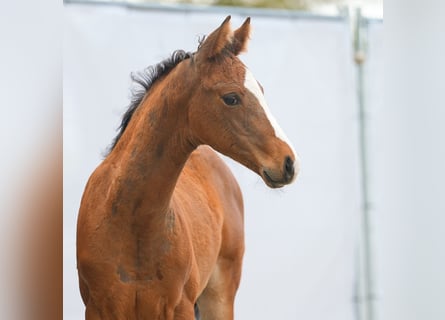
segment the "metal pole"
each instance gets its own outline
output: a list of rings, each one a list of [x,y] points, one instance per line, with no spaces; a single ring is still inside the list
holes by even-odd
[[[372,268],[372,258],[370,232],[370,208],[368,180],[367,143],[367,118],[364,88],[364,64],[366,60],[366,55],[365,40],[363,32],[365,21],[361,14],[359,7],[356,11],[355,38],[355,61],[357,65],[357,87],[359,114],[359,148],[360,156],[361,178],[362,208],[359,256],[359,280],[357,294],[358,312],[359,320],[374,320],[374,297]]]

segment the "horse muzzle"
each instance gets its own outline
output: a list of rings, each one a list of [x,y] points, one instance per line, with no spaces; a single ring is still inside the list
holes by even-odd
[[[298,158],[294,161],[290,156],[286,156],[281,166],[277,169],[267,168],[263,168],[260,174],[263,179],[268,186],[272,188],[280,188],[294,181],[299,171],[299,162]]]

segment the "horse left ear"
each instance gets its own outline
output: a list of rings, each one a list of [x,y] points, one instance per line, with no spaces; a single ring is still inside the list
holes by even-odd
[[[232,40],[233,33],[230,26],[230,22],[231,16],[227,16],[219,28],[212,32],[201,44],[198,49],[197,53],[197,57],[206,59],[210,59],[215,57],[220,54],[223,50]]]
[[[237,55],[243,52],[247,51],[247,46],[248,40],[250,37],[250,30],[251,32],[250,23],[250,17],[248,17],[245,21],[241,26],[241,27],[234,31],[234,36],[232,44],[232,50],[235,55]]]

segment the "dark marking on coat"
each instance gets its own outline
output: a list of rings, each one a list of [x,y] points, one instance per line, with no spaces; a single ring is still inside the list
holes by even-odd
[[[117,215],[118,209],[117,211],[117,207],[114,203],[112,206],[112,216],[113,216]]]
[[[164,277],[162,273],[160,263],[157,263],[156,266],[156,275],[159,281],[160,279],[160,281],[163,280]]]
[[[161,144],[160,144],[156,147],[156,151],[155,155],[159,158],[161,158],[163,156],[164,150],[164,146]]]
[[[148,119],[151,126],[153,126],[158,122],[159,118],[158,112],[154,110],[150,110],[148,115]]]
[[[119,265],[118,268],[117,272],[121,281],[125,283],[127,283],[131,281],[131,279],[129,275],[121,265]]]

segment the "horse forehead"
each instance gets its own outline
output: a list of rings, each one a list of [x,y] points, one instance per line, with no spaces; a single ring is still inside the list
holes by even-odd
[[[216,61],[209,65],[208,73],[204,75],[209,78],[210,81],[216,84],[223,82],[232,82],[243,83],[245,75],[245,67],[243,63],[236,57],[225,57],[220,60]]]

